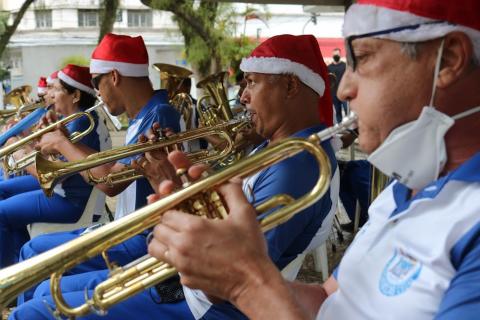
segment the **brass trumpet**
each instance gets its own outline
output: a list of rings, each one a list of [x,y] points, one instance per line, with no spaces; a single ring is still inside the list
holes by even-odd
[[[225,158],[232,152],[234,142],[232,137],[236,131],[249,123],[249,120],[233,120],[233,121],[222,123],[213,127],[205,127],[179,133],[168,137],[164,137],[157,141],[150,141],[117,148],[92,154],[84,159],[71,162],[54,162],[46,160],[39,154],[36,155],[36,168],[39,182],[46,195],[50,196],[56,183],[61,180],[79,172],[121,159],[137,155],[154,150],[163,149],[168,153],[174,147],[180,143],[187,141],[198,139],[214,135],[219,136],[227,142],[225,147],[221,150],[201,150],[189,154],[190,159],[194,162],[207,162]],[[104,183],[111,185],[118,183],[130,181],[142,177],[142,175],[137,174],[134,169],[127,169],[119,172],[110,174],[104,177],[96,178],[89,171],[89,178],[90,182],[95,184]]]
[[[311,153],[318,162],[319,178],[313,188],[305,195],[294,201],[280,196],[267,201],[262,209],[285,205],[260,221],[262,230],[267,231],[288,220],[298,212],[318,201],[328,189],[331,172],[328,156],[319,145],[320,142],[347,128],[356,120],[356,115],[347,116],[341,124],[312,135],[306,139],[300,138],[288,138],[236,163],[212,175],[193,183],[187,183],[183,189],[118,220],[112,222],[87,234],[30,259],[4,269],[0,274],[0,306],[5,306],[20,293],[50,275],[52,295],[57,307],[56,313],[72,317],[84,315],[94,310],[102,311],[134,294],[166,279],[176,274],[176,269],[149,256],[138,263],[130,266],[125,272],[115,272],[113,290],[109,289],[108,283],[83,305],[73,308],[67,305],[60,292],[60,280],[63,273],[74,266],[92,257],[105,252],[110,248],[147,229],[151,228],[159,222],[163,213],[171,208],[181,208],[197,214],[210,216],[211,210],[216,213],[213,218],[224,218],[227,214],[221,198],[213,189],[235,177],[244,178],[280,161],[304,151]]]
[[[46,133],[56,130],[59,125],[64,125],[86,115],[90,123],[89,127],[82,132],[75,132],[71,134],[69,138],[73,143],[77,142],[90,133],[94,129],[95,123],[94,119],[89,113],[104,104],[101,102],[83,112],[79,112],[66,117],[42,129],[38,130],[23,138],[11,144],[0,149],[0,158],[3,158],[4,170],[9,173],[15,173],[25,168],[34,163],[37,150],[18,160],[13,160],[13,154],[20,149],[36,140]]]

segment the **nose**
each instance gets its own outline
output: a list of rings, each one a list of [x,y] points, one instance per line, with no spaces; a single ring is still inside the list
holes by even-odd
[[[243,104],[249,104],[250,102],[250,95],[248,87],[246,87],[243,91],[241,96],[240,98],[240,102]]]
[[[357,86],[354,80],[354,75],[350,68],[347,67],[339,85],[337,92],[337,96],[340,100],[345,101],[349,101],[355,98],[357,90]]]

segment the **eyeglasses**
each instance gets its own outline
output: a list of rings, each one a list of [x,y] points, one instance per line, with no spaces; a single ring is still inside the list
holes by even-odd
[[[107,74],[109,73],[105,73],[103,74],[99,74],[98,76],[94,77],[91,79],[91,83],[93,87],[95,90],[99,90],[99,85],[101,78]]]
[[[347,66],[351,67],[353,72],[355,72],[357,65],[356,57],[352,45],[353,41],[362,38],[376,37],[377,36],[393,33],[395,33],[407,30],[413,30],[417,29],[423,25],[429,25],[434,24],[447,23],[444,21],[433,21],[419,24],[404,26],[373,32],[360,35],[353,35],[345,39],[346,57],[347,62]]]

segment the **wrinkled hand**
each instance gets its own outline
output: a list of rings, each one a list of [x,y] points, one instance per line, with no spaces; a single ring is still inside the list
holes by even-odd
[[[255,211],[243,194],[240,181],[232,181],[221,186],[218,190],[223,197],[229,210],[229,217],[224,220],[210,220],[175,210],[169,210],[163,215],[161,223],[156,226],[153,233],[154,236],[148,248],[151,255],[169,263],[176,267],[181,274],[181,282],[188,287],[202,290],[210,295],[232,301],[249,291],[258,284],[258,279],[269,276],[263,271],[272,265],[268,257],[265,240],[260,230]],[[154,201],[172,191],[174,184],[168,181],[164,181],[159,188],[160,194],[149,197],[150,202]],[[205,169],[197,165],[189,168],[188,173],[192,179],[198,178]],[[182,155],[177,153],[169,154],[169,159],[174,166],[182,165]]]
[[[61,145],[68,142],[68,132],[63,126],[59,125],[56,130],[43,134],[38,142],[36,143],[35,148],[36,150],[41,152],[44,155],[49,155],[56,154],[60,153],[60,149]]]
[[[146,177],[156,192],[158,192],[158,187],[162,181],[168,179],[180,184],[178,177],[176,175],[175,170],[168,160],[167,157],[167,152],[163,149],[158,149],[145,153],[145,155],[131,162],[131,166],[135,169],[137,173]],[[170,129],[161,130],[159,123],[154,123],[151,129],[149,129],[146,135],[140,135],[138,139],[138,143],[144,143],[149,141],[154,142],[158,141],[160,137],[160,132],[167,137],[172,135],[175,133]]]

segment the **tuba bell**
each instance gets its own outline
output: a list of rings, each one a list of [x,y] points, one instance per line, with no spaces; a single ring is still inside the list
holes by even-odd
[[[174,65],[162,63],[157,63],[153,65],[155,70],[159,71],[160,75],[160,88],[164,89],[168,92],[169,102],[181,115],[185,123],[186,130],[192,129],[192,121],[194,104],[192,99],[188,93],[181,90],[183,86],[193,73],[188,69]]]

